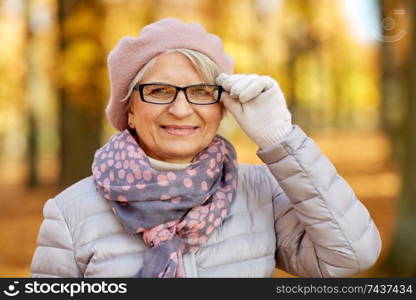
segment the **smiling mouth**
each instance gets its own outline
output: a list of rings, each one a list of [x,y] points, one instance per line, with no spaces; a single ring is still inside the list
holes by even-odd
[[[178,136],[187,136],[192,135],[196,132],[199,127],[198,126],[178,125],[163,125],[161,126],[160,126],[165,132],[171,135]]]

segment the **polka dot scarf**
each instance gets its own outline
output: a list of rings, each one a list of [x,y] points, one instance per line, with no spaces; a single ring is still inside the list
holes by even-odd
[[[128,130],[126,130],[111,137],[109,142],[96,152],[92,168],[93,176],[97,190],[102,197],[110,201],[113,211],[128,232],[132,234],[141,234],[148,249],[144,253],[143,267],[136,273],[137,277],[185,277],[182,257],[184,253],[196,251],[222,223],[228,212],[236,193],[237,183],[237,165],[235,148],[220,135],[216,135],[209,146],[195,156],[192,162],[185,170],[175,171],[157,171],[152,168],[146,155]]]

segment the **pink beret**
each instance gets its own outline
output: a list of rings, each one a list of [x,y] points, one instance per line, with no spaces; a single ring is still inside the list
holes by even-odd
[[[122,131],[128,127],[127,120],[127,101],[121,102],[122,99],[126,97],[130,84],[139,70],[153,57],[169,49],[184,48],[196,50],[206,55],[215,62],[221,71],[227,73],[232,73],[233,69],[233,59],[224,52],[223,46],[220,38],[213,34],[207,33],[201,24],[195,23],[186,24],[176,19],[168,18],[155,22],[144,27],[138,37],[133,37],[129,36],[123,37],[110,53],[108,57],[108,64],[111,94],[109,102],[106,108],[106,115],[111,125],[117,130]]]

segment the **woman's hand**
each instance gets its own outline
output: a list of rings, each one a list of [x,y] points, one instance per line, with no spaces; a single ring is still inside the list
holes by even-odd
[[[245,132],[260,148],[264,149],[272,145],[280,143],[285,140],[287,136],[292,129],[291,114],[287,108],[284,96],[277,82],[269,76],[261,76],[254,74],[249,75],[241,74],[237,74],[229,75],[222,72],[216,79],[216,83],[222,86],[225,91],[221,98],[225,106],[232,114],[240,126]]]

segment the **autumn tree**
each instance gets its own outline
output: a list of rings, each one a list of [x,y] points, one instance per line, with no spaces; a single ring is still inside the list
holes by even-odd
[[[61,169],[60,182],[64,187],[90,174],[93,155],[100,145],[100,136],[102,125],[102,114],[106,91],[105,86],[107,79],[105,72],[105,53],[101,38],[101,34],[105,18],[105,10],[103,6],[103,1],[97,0],[82,1],[78,0],[58,0],[58,7],[59,42],[60,56],[59,66],[60,70],[59,87],[60,109],[60,123]]]
[[[26,102],[28,103],[27,114],[28,129],[27,136],[27,141],[28,147],[27,152],[28,172],[27,185],[32,188],[38,184],[38,176],[36,168],[36,161],[38,157],[38,149],[37,145],[38,141],[38,127],[33,105],[33,94],[34,90],[33,86],[36,85],[36,72],[34,66],[35,65],[34,52],[36,49],[33,45],[33,35],[34,37],[33,29],[31,25],[31,16],[32,0],[25,1],[25,12],[26,46],[26,55],[27,69],[25,78],[26,92]]]
[[[388,118],[384,120],[392,137],[393,146],[401,150],[395,152],[400,169],[402,180],[401,192],[398,198],[398,211],[396,227],[391,246],[388,254],[381,267],[389,276],[407,276],[412,277],[416,276],[416,244],[413,239],[416,234],[416,156],[416,38],[416,3],[412,1],[401,1],[400,3],[405,10],[409,22],[408,31],[408,51],[403,51],[404,61],[398,66],[400,62],[394,55],[394,43],[385,42],[382,59],[382,63],[385,68],[383,79],[384,90],[388,96],[395,97],[396,102],[388,102],[392,99],[384,99],[384,106],[401,105],[403,114],[401,119],[392,124]],[[383,1],[384,17],[392,13],[391,1]],[[390,72],[394,72],[393,74],[398,77],[394,80]],[[393,89],[397,94],[400,90],[400,95],[394,95]]]

